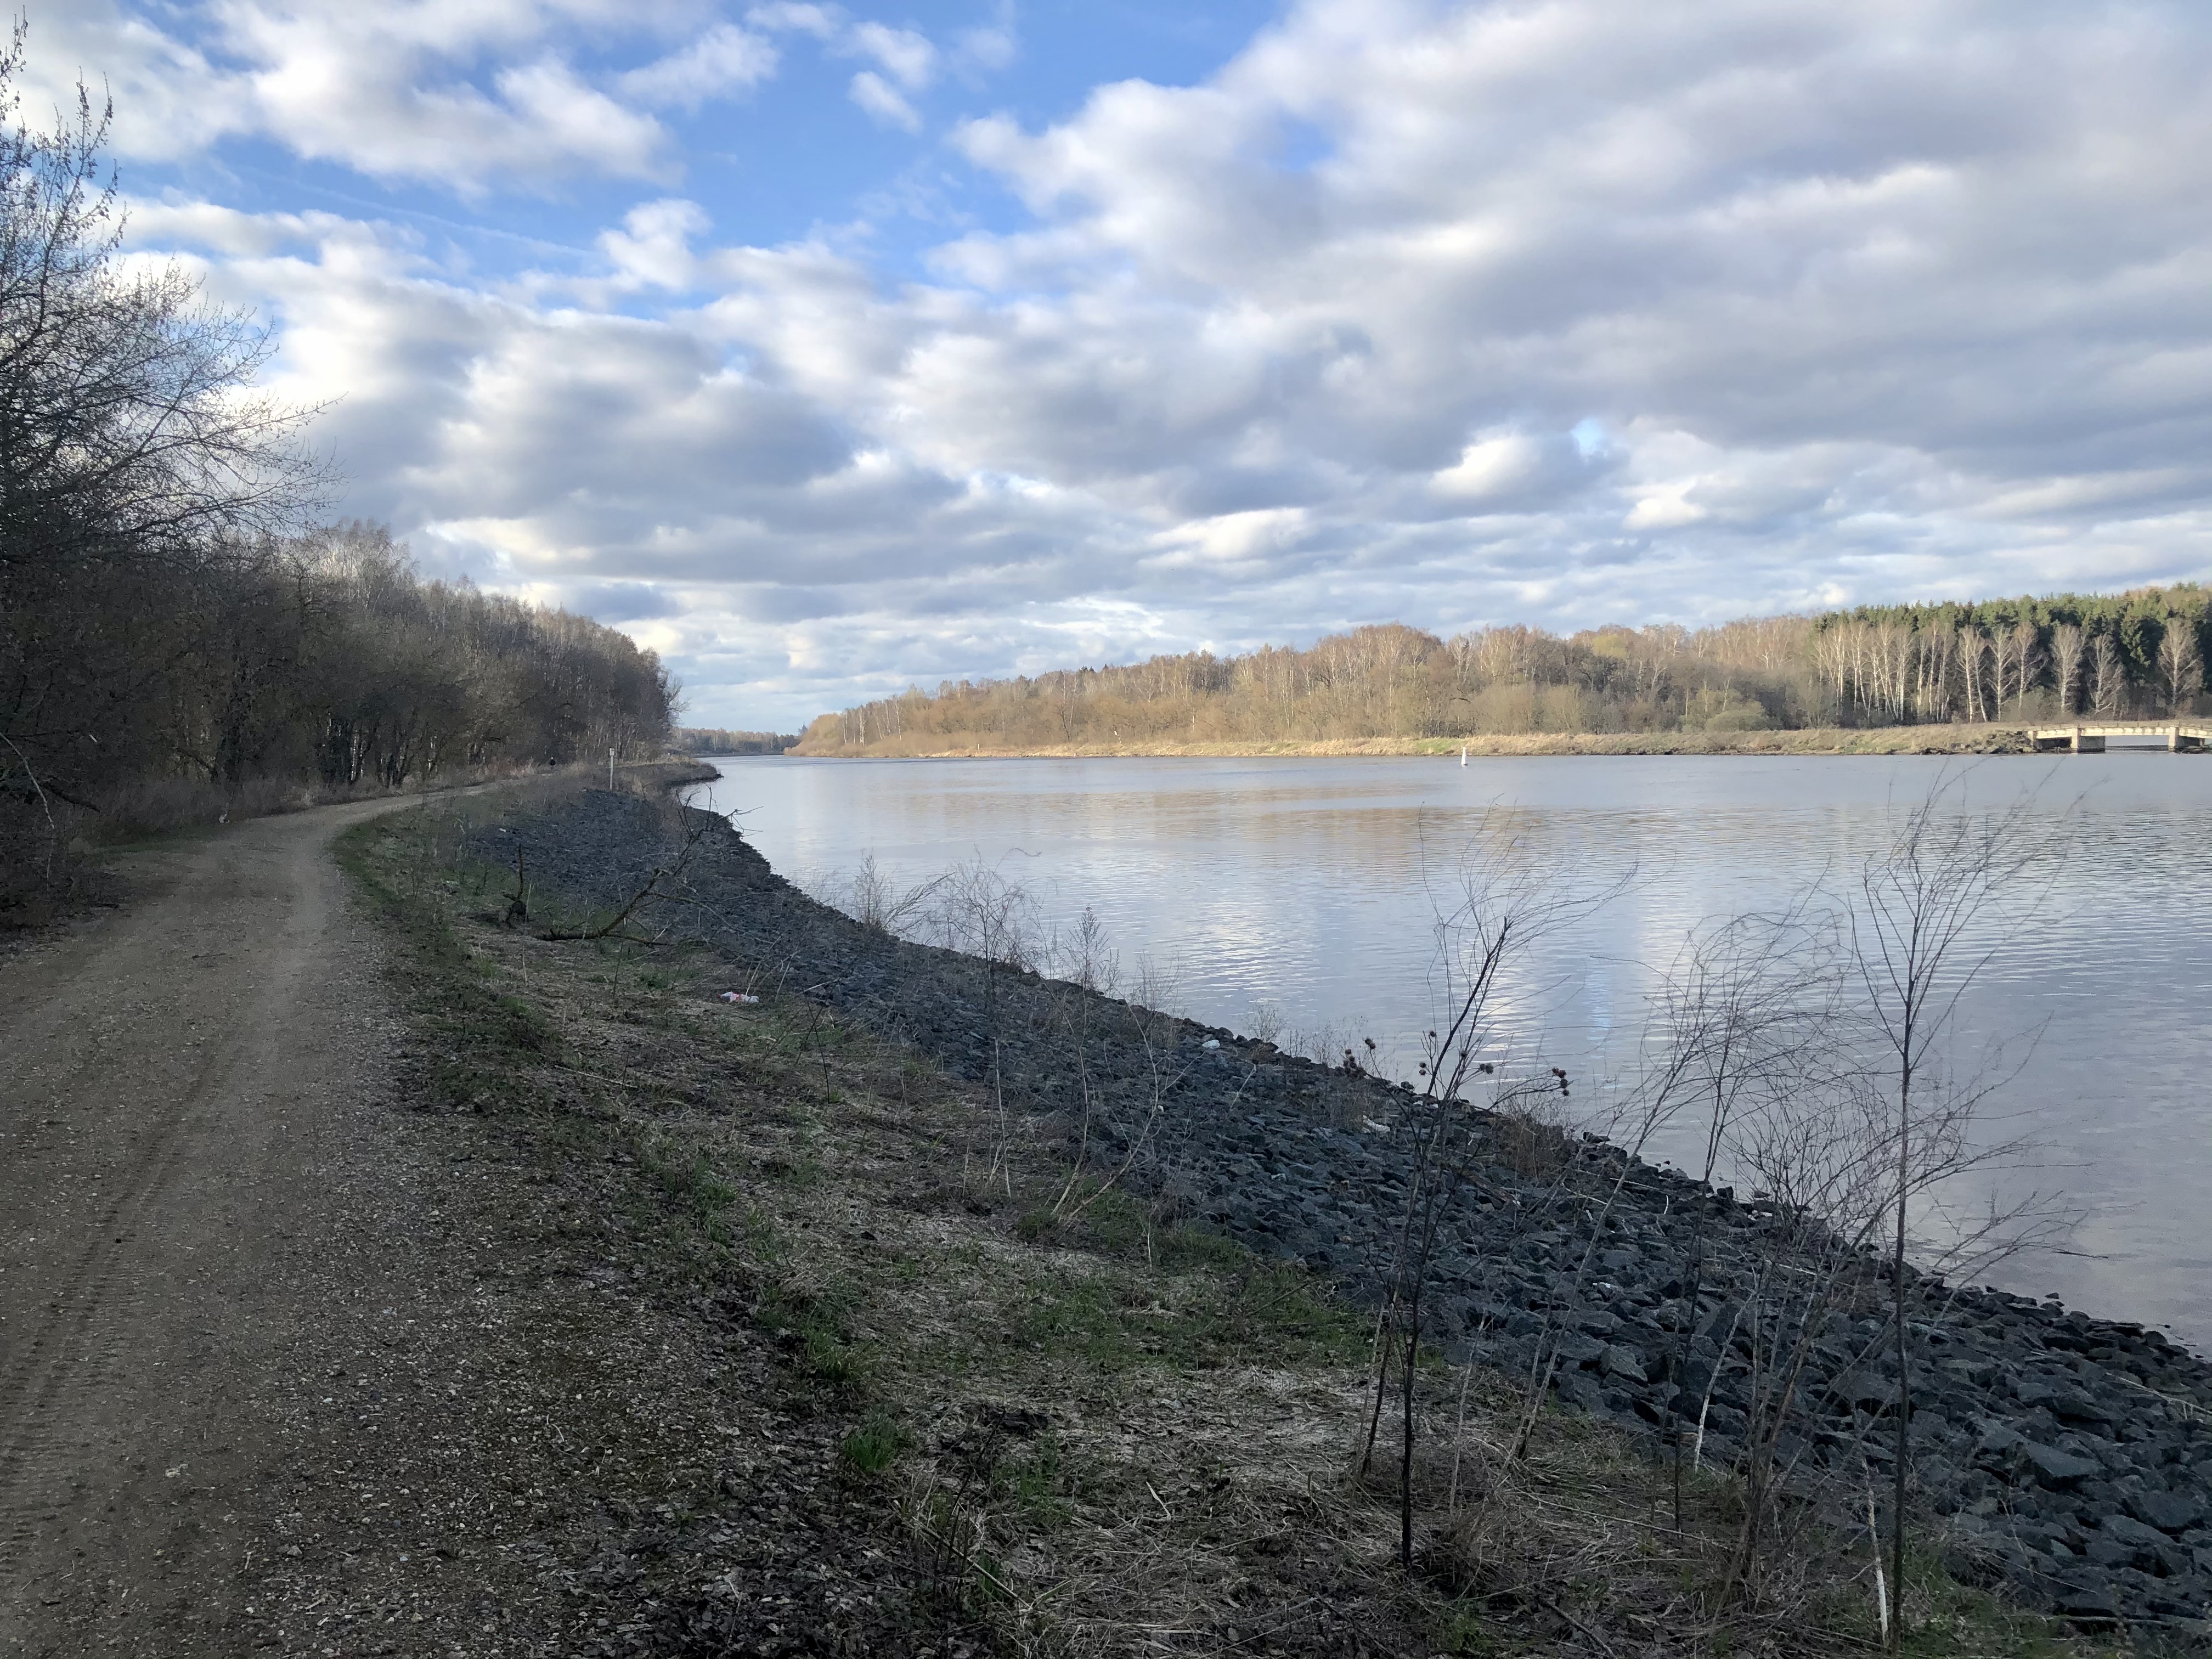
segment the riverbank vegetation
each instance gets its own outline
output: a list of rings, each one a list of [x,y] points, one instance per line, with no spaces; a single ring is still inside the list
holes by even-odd
[[[737,731],[721,728],[681,727],[673,732],[670,746],[679,752],[700,755],[751,755],[780,754],[799,744],[798,735],[753,731]]]
[[[317,526],[329,476],[306,441],[311,410],[287,406],[253,389],[274,339],[248,317],[211,303],[184,268],[124,259],[122,197],[101,159],[108,116],[82,95],[75,115],[48,132],[21,125],[17,92],[26,38],[21,25],[0,63],[0,920],[66,899],[80,878],[83,842],[171,824],[550,762],[658,754],[668,732],[676,687],[653,654],[592,620],[422,578],[386,533],[373,525]]]
[[[1421,1360],[1404,1378],[1425,1431],[1413,1457],[1365,1459],[1377,1326],[1297,1264],[1264,1259],[1108,1177],[1113,1159],[1069,1165],[1062,1126],[1013,1092],[951,1075],[925,1051],[837,1012],[795,977],[672,932],[661,946],[589,935],[595,899],[541,878],[525,926],[509,922],[514,870],[481,857],[504,820],[531,837],[575,786],[536,799],[457,800],[362,827],[349,837],[348,864],[386,918],[414,1034],[416,1119],[447,1164],[484,1172],[445,1224],[513,1231],[515,1264],[479,1245],[480,1294],[516,1300],[562,1285],[562,1335],[459,1401],[434,1400],[445,1441],[500,1462],[516,1411],[544,1415],[592,1456],[502,1475],[545,1501],[483,1508],[476,1546],[487,1577],[445,1605],[406,1562],[404,1535],[331,1563],[276,1561],[268,1591],[285,1620],[411,1601],[417,1642],[476,1641],[483,1594],[508,1611],[498,1651],[1276,1655],[1858,1653],[1876,1641],[1868,1540],[1804,1520],[1771,1545],[1753,1588],[1737,1569],[1742,1493],[1711,1468],[1676,1488],[1630,1435],[1585,1415],[1527,1405],[1513,1378]],[[2106,1650],[1952,1582],[1931,1554],[1909,1562],[1910,1652],[2027,1656]],[[353,1479],[328,1501],[335,1515],[372,1507]],[[1407,1492],[1421,1548],[1403,1559]],[[623,1368],[599,1356],[644,1352],[657,1362]]]
[[[1831,752],[1862,750],[1852,733],[1911,728],[1894,746],[1955,752],[2002,747],[2007,721],[2188,715],[2203,708],[2205,651],[2212,640],[2212,592],[2185,584],[2127,593],[1885,607],[1741,621],[1705,629],[1609,627],[1562,637],[1526,626],[1488,628],[1447,638],[1397,623],[1358,628],[1302,650],[1269,647],[1239,657],[1200,653],[1003,680],[951,683],[817,717],[797,749],[802,754],[1061,753],[1321,751],[1332,744],[1374,744],[1381,753],[1443,749],[1468,739],[1539,738],[1533,750],[1573,752]],[[1613,747],[1577,748],[1587,738],[1613,739]]]

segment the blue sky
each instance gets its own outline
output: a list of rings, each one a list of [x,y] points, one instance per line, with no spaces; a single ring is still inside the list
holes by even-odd
[[[180,259],[280,331],[270,384],[326,410],[316,432],[348,479],[335,511],[388,521],[426,566],[617,621],[672,660],[699,722],[791,727],[818,710],[913,684],[1192,648],[1237,649],[1391,618],[1445,631],[1492,623],[1698,622],[1838,602],[2126,585],[2212,574],[2212,16],[2196,5],[2045,0],[1718,0],[1622,9],[1615,0],[1316,0],[1297,4],[715,4],[713,0],[218,0],[210,4],[33,3],[26,108],[35,118],[80,74],[112,91],[135,258]]]

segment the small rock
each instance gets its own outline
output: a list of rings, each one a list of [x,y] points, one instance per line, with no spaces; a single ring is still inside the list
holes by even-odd
[[[2053,1489],[2065,1487],[2100,1473],[2100,1465],[2092,1461],[2075,1456],[2045,1444],[2023,1441],[2021,1449],[2039,1482]]]
[[[1556,1350],[1563,1364],[1581,1365],[1601,1360],[1608,1354],[1610,1346],[1600,1340],[1577,1332],[1570,1331],[1559,1334],[1556,1342]]]
[[[1605,1345],[1601,1355],[1602,1370],[1609,1376],[1625,1378],[1640,1382],[1647,1380],[1642,1357],[1634,1351],[1618,1345]]]
[[[2135,1517],[2163,1533],[2178,1534],[2194,1527],[2205,1513],[2205,1505],[2198,1494],[2163,1491],[2150,1491],[2130,1496],[2126,1505]]]
[[[2058,1610],[2069,1614],[2111,1617],[2116,1610],[2110,1591],[2102,1585],[2090,1583],[2064,1585],[2056,1600]]]

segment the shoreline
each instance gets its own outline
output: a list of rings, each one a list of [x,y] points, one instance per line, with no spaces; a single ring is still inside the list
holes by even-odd
[[[383,818],[345,843],[347,867],[385,925],[408,1028],[390,1126],[430,1177],[394,1231],[420,1249],[420,1290],[357,1298],[362,1344],[301,1369],[322,1449],[353,1468],[292,1498],[269,1535],[251,1601],[289,1637],[399,1608],[407,1652],[656,1654],[1134,1652],[1171,1628],[1180,1651],[1318,1655],[1590,1650],[1696,1659],[1723,1647],[1824,1659],[1867,1653],[1878,1636],[1864,1591],[1874,1551],[1855,1512],[1835,1526],[1790,1498],[1771,1506],[1786,1530],[1747,1534],[1739,1482],[1692,1468],[1679,1492],[1633,1429],[1540,1406],[1499,1373],[1424,1365],[1410,1375],[1419,1446],[1405,1486],[1421,1555],[1411,1576],[1395,1567],[1406,1523],[1389,1473],[1355,1471],[1374,1408],[1370,1317],[1277,1247],[1256,1255],[1173,1200],[1109,1182],[1121,1153],[1100,1141],[1077,1186],[1038,1066],[1079,1033],[1030,1019],[1053,1002],[1142,1071],[1133,1019],[1177,1052],[1192,1034],[1170,1021],[1006,973],[979,987],[977,959],[883,944],[791,894],[720,821],[677,813],[646,775],[623,790],[522,790]],[[1915,1621],[1977,1654],[2118,1659],[2120,1645],[2019,1610],[1930,1548],[1913,1556]],[[564,873],[611,889],[653,877],[669,903],[611,938],[564,894]],[[995,1002],[1021,1052],[1001,1095],[955,1049]],[[1202,1040],[1170,1109],[1224,1103]],[[396,1347],[379,1304],[398,1301],[411,1322]],[[1127,1122],[1128,1064],[1115,1064],[1115,1117]],[[514,911],[527,840],[531,914]],[[706,831],[680,866],[682,823]]]
[[[802,744],[784,752],[802,758],[891,759],[1390,757],[1449,757],[1464,750],[1470,759],[1568,756],[1990,756],[2034,752],[2025,726],[1993,725],[1720,732],[1486,734],[1462,737],[1386,737],[1307,740],[1143,741],[1025,746],[948,743],[934,745],[894,738],[862,745],[813,748]]]
[[[1287,1055],[1231,1032],[872,930],[792,889],[725,820],[714,817],[689,876],[711,924],[685,935],[780,987],[904,1044],[953,1077],[991,1085],[1038,1135],[1121,1165],[1128,1192],[1255,1251],[1332,1280],[1353,1307],[1375,1307],[1405,1171],[1389,1127],[1407,1097],[1383,1080]],[[1945,1553],[2033,1605],[2087,1620],[2203,1618],[2212,1584],[2212,1364],[2153,1331],[1995,1291],[1951,1285],[1910,1275],[1934,1347],[1915,1364],[1915,1470]],[[1498,1120],[1487,1181],[1495,1198],[1454,1220],[1432,1293],[1432,1340],[1449,1356],[1514,1376],[1553,1357],[1552,1400],[1640,1437],[1663,1435],[1680,1385],[1707,1389],[1712,1452],[1732,1457],[1748,1446],[1757,1403],[1730,1312],[1759,1277],[1772,1217],[1604,1143],[1559,1139],[1575,1179],[1518,1169],[1511,1124]],[[1807,1413],[1790,1435],[1808,1482],[1856,1480],[1887,1395],[1877,1274],[1852,1292],[1802,1377]],[[538,878],[598,906],[619,902],[665,848],[666,829],[648,809],[597,793],[510,823]],[[1705,1251],[1711,1285],[1692,1311],[1673,1303],[1690,1251]],[[1677,1379],[1686,1328],[1697,1331],[1688,1371]],[[1586,1278],[1601,1241],[1605,1282]]]

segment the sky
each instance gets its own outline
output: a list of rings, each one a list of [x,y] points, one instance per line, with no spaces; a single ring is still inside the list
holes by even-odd
[[[131,258],[178,260],[277,331],[264,384],[320,413],[313,438],[343,477],[330,512],[388,523],[428,571],[588,612],[660,652],[685,685],[690,723],[794,731],[814,714],[918,683],[1312,639],[1348,626],[1702,623],[1837,604],[2100,588],[2212,575],[2212,13],[2200,0],[1508,0],[1460,5],[1409,0],[961,0],[854,5],[667,0],[32,0],[24,113],[40,121],[82,80],[111,98]]]

